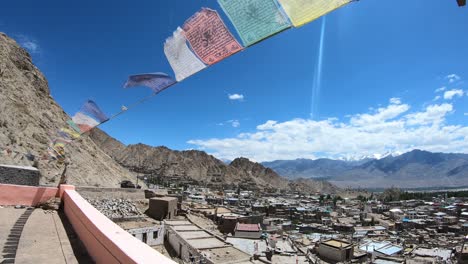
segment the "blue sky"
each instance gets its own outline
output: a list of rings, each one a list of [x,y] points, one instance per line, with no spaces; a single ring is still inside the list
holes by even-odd
[[[458,8],[456,1],[398,0],[375,1],[362,0],[344,7],[327,16],[324,36],[323,63],[320,92],[317,98],[312,98],[322,21],[318,20],[298,29],[291,29],[231,57],[167,90],[151,100],[104,125],[103,129],[126,144],[143,143],[156,146],[164,145],[174,149],[201,149],[228,160],[242,155],[258,161],[282,159],[328,157],[341,158],[369,155],[379,156],[387,152],[399,153],[415,148],[448,152],[468,152],[468,8]],[[221,10],[215,0],[133,1],[6,1],[0,10],[0,30],[14,38],[31,52],[34,61],[47,77],[52,95],[68,114],[73,114],[87,98],[93,99],[109,114],[117,113],[122,105],[127,105],[151,93],[146,89],[123,90],[122,86],[129,74],[161,71],[174,75],[163,53],[163,43],[168,36],[189,17],[203,6]],[[226,24],[231,24],[223,14]]]

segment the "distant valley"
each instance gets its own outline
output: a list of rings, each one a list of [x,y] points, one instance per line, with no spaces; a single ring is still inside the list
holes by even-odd
[[[468,154],[435,153],[419,150],[415,150],[398,156],[388,156],[381,159],[372,159],[368,158],[355,161],[324,159],[311,160],[307,159],[287,160],[281,160],[270,162],[264,162],[263,165],[272,169],[280,175],[291,179],[300,178],[309,178],[326,180],[340,187],[365,188],[383,188],[392,186],[406,188],[413,188],[436,187],[440,186],[449,187],[458,187],[468,185]]]

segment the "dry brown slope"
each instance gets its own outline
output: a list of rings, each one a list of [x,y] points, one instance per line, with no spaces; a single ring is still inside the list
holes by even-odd
[[[178,151],[172,150],[166,147],[153,147],[143,144],[139,144],[126,146],[99,129],[94,129],[90,136],[97,144],[120,164],[125,167],[138,172],[168,176],[178,176],[185,177],[206,183],[215,182],[221,182],[225,184],[242,184],[248,186],[255,185],[261,188],[269,188],[287,190],[294,190],[302,192],[318,192],[335,193],[340,190],[335,186],[327,182],[298,179],[300,180],[289,181],[271,169],[265,167],[261,164],[251,161],[245,158],[238,158],[234,160],[228,165],[203,151],[190,150],[186,151]]]
[[[51,96],[46,78],[33,64],[30,55],[13,40],[4,34],[0,32],[0,146],[10,148],[16,151],[25,153],[29,151],[37,156],[44,152],[49,142],[49,136],[51,132],[66,126],[67,115]],[[133,179],[132,173],[118,164],[106,154],[89,138],[82,138],[67,148],[67,156],[71,162],[68,169],[69,183],[78,185],[107,186],[117,186],[122,179]],[[48,185],[56,184],[63,167],[54,162],[40,161],[38,166],[43,176],[41,183]],[[0,155],[0,163],[18,165],[33,165],[20,155],[13,156]]]

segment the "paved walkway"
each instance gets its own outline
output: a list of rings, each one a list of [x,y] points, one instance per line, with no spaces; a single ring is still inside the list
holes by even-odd
[[[91,263],[90,259],[77,242],[78,240],[65,219],[63,220],[56,211],[45,211],[41,209],[16,209],[8,207],[6,208],[0,208],[0,252],[0,263],[14,263],[18,264],[27,263],[69,264],[80,263]]]

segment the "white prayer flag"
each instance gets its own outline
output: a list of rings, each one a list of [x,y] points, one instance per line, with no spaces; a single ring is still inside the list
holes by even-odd
[[[197,58],[195,54],[189,49],[183,30],[179,27],[174,33],[173,36],[167,39],[164,46],[164,51],[167,58],[175,74],[177,81],[181,81],[190,76],[206,68],[206,66],[201,60]]]

